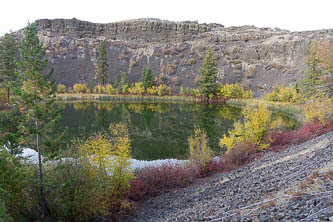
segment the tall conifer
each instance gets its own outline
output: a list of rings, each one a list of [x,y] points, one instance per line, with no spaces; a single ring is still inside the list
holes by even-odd
[[[41,215],[42,219],[49,216],[50,213],[47,204],[44,186],[44,175],[41,156],[42,148],[45,148],[52,141],[47,139],[52,135],[52,130],[54,127],[56,122],[60,117],[60,109],[55,108],[56,88],[56,83],[52,78],[53,68],[47,74],[43,74],[48,64],[48,61],[45,57],[46,52],[38,38],[35,24],[29,24],[24,31],[24,36],[20,44],[20,61],[18,64],[18,71],[17,75],[19,84],[14,88],[17,98],[14,105],[18,110],[21,113],[22,119],[19,124],[19,129],[23,134],[21,141],[22,145],[26,147],[34,147],[38,153],[39,176],[40,184],[40,199]],[[35,139],[31,137],[35,135]]]
[[[15,72],[16,67],[17,69],[16,62],[16,56],[18,51],[15,40],[11,34],[5,34],[4,38],[1,40],[0,45],[0,81],[1,85],[7,88],[7,99],[9,104],[10,100],[10,90],[9,83],[14,81],[16,79]]]
[[[107,56],[106,45],[105,41],[101,41],[100,44],[99,49],[98,62],[97,75],[98,83],[101,85],[106,85],[107,81],[108,73],[108,67]]]
[[[216,96],[217,86],[217,73],[218,75],[217,61],[211,48],[208,48],[206,52],[205,59],[204,57],[203,63],[199,70],[200,74],[200,82],[199,80],[200,86],[200,90],[206,101],[208,101],[211,94]]]
[[[155,83],[154,78],[152,74],[152,70],[150,66],[149,66],[145,68],[144,69],[142,73],[142,79],[141,79],[143,83],[145,89],[150,88],[154,85],[155,85]]]

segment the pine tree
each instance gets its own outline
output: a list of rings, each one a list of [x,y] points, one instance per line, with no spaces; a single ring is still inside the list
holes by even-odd
[[[113,87],[117,89],[119,87],[119,83],[118,76],[115,76],[114,79],[113,83]]]
[[[331,97],[333,96],[333,44],[329,42],[325,42],[321,43],[313,43],[309,48],[309,53],[306,64],[309,66],[306,72],[305,78],[301,81],[300,90],[300,95],[302,95],[304,99],[318,98]]]
[[[333,97],[333,42],[331,41],[326,41],[319,44],[318,56],[321,61],[321,66],[323,70],[323,75],[321,76],[320,83],[320,90],[325,97]]]
[[[9,82],[13,82],[16,78],[15,73],[15,69],[17,68],[16,63],[16,56],[18,51],[15,40],[11,34],[5,34],[5,35],[1,42],[0,43],[0,79],[1,85],[5,86],[7,89],[7,96],[8,104],[10,101],[10,91]]]
[[[22,145],[29,147],[35,147],[38,153],[38,154],[40,189],[40,203],[42,218],[50,215],[47,204],[44,186],[43,175],[43,170],[41,156],[41,147],[45,147],[49,143],[48,136],[52,135],[52,130],[54,127],[56,122],[60,117],[60,110],[55,108],[56,88],[56,83],[52,78],[53,68],[46,74],[42,74],[48,65],[48,61],[45,57],[45,50],[39,40],[37,34],[37,30],[34,23],[28,25],[24,31],[24,36],[20,43],[20,61],[18,64],[18,71],[17,75],[20,85],[15,87],[14,88],[17,98],[15,101],[15,106],[24,118],[19,124],[19,129],[23,134],[21,141]],[[36,136],[35,141],[30,137],[34,135]]]
[[[200,85],[200,89],[201,93],[204,97],[205,101],[208,101],[211,94],[216,96],[217,86],[217,73],[218,75],[217,61],[211,48],[208,48],[206,52],[205,59],[204,57],[203,63],[199,70],[200,74],[200,82],[199,80]]]
[[[152,70],[150,66],[149,66],[145,68],[144,69],[142,73],[142,81],[145,89],[150,88],[155,85],[155,83],[154,78],[152,74]]]
[[[106,85],[107,81],[108,73],[108,67],[107,56],[106,45],[105,41],[101,41],[99,48],[98,64],[97,75],[98,83],[101,85]]]
[[[127,74],[128,73],[122,72],[121,77],[121,88],[128,87],[129,87],[129,80]]]
[[[306,71],[306,75],[304,79],[301,82],[300,88],[301,94],[304,98],[308,99],[312,97],[317,97],[319,92],[318,91],[318,86],[320,82],[320,76],[322,76],[322,71],[320,68],[320,62],[321,62],[317,55],[318,47],[314,44],[310,46],[309,50],[309,54],[307,58],[307,62],[308,68]]]

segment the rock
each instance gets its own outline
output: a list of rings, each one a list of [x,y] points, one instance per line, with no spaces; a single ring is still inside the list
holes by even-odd
[[[304,61],[309,44],[314,41],[324,41],[333,38],[333,30],[326,30],[303,32],[291,32],[284,30],[265,28],[257,28],[252,26],[232,27],[227,28],[217,24],[199,24],[195,22],[173,22],[154,19],[138,19],[105,24],[94,23],[72,19],[57,19],[51,20],[44,19],[36,21],[39,36],[42,43],[48,50],[47,54],[55,70],[54,75],[57,82],[62,83],[69,87],[80,80],[85,79],[87,83],[95,77],[97,62],[98,49],[100,40],[106,40],[110,69],[108,74],[109,79],[114,79],[115,76],[124,71],[128,73],[131,82],[136,82],[140,80],[142,68],[149,64],[155,77],[159,78],[160,74],[166,77],[165,82],[173,87],[174,92],[178,92],[181,84],[185,87],[195,87],[195,80],[198,76],[203,57],[208,46],[212,47],[219,58],[218,62],[220,73],[218,81],[231,83],[238,82],[250,87],[254,92],[254,96],[260,96],[264,93],[269,92],[274,86],[294,82],[303,76],[305,68]],[[176,62],[180,64],[173,71],[169,68],[173,76],[168,76],[168,69],[161,69]],[[18,39],[22,38],[23,30],[12,33]],[[191,58],[195,59],[195,63],[188,66],[184,65]],[[172,77],[178,77],[180,84],[172,81]],[[132,58],[136,60],[136,65],[131,67]],[[290,71],[293,75],[288,74],[286,70]],[[126,55],[120,55],[124,51]],[[237,65],[238,69],[234,69]]]

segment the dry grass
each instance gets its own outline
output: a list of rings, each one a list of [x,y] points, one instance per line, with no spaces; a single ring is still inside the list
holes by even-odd
[[[240,107],[249,105],[252,106],[262,105],[273,111],[284,113],[288,116],[289,116],[299,121],[299,122],[303,122],[304,121],[304,117],[303,108],[300,106],[284,102],[276,102],[268,101],[261,99],[232,99],[228,100],[228,105],[238,106]]]
[[[331,180],[333,180],[333,170],[329,170],[328,173],[328,178]]]
[[[262,204],[259,208],[260,210],[264,210],[264,209],[276,206],[276,201],[274,200],[272,200],[264,204]]]
[[[307,194],[308,193],[302,190],[300,190],[292,194],[292,199],[298,199]]]

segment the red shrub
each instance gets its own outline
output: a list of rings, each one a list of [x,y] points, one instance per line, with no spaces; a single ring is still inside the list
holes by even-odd
[[[281,131],[274,131],[272,134],[272,139],[273,141],[269,149],[271,151],[277,151],[281,150],[285,148],[289,145],[292,145],[299,144],[308,140],[316,136],[318,136],[333,130],[333,121],[331,121],[331,122],[325,125],[323,125],[319,122],[315,122],[307,123],[303,125],[299,128],[295,130],[291,131],[279,132]]]
[[[200,165],[199,177],[202,178],[207,177],[216,173],[220,172],[222,168],[221,167],[220,158],[218,159],[216,159],[208,161],[205,166]]]
[[[162,193],[174,188],[179,188],[187,186],[192,183],[196,175],[195,170],[190,167],[181,166],[177,165],[176,166],[168,165],[163,165],[159,167],[154,167],[143,169],[131,183],[131,187],[128,193],[128,198],[135,200],[139,200],[149,196],[155,196]]]
[[[244,165],[248,163],[256,157],[257,151],[258,149],[256,145],[249,143],[243,143],[245,144],[240,144],[235,146],[232,150],[225,154],[221,157],[220,166],[221,164],[221,170],[225,171],[229,171],[233,170],[242,165]]]
[[[215,159],[206,163],[205,167],[201,166],[199,169],[193,166],[180,166],[164,165],[160,167],[153,167],[144,169],[138,173],[137,177],[131,182],[131,186],[127,197],[132,200],[141,200],[150,196],[155,196],[170,190],[172,189],[185,187],[192,183],[196,177],[206,177],[219,172],[227,172],[249,163],[255,159],[263,156],[266,152],[258,152],[258,148],[256,145],[249,143],[244,143],[236,146],[217,160]],[[324,126],[317,122],[308,123],[303,125],[297,130],[283,132],[275,131],[271,134],[273,141],[268,151],[278,151],[287,147],[288,145],[297,144],[304,142],[314,137],[328,132],[333,130],[333,120],[330,123]]]

